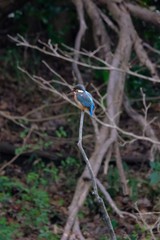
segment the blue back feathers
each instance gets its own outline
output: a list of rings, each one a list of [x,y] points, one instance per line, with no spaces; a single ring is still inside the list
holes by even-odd
[[[83,88],[83,92],[79,93],[78,91],[77,94],[77,99],[84,107],[88,108],[89,111],[91,116],[93,116],[94,108],[95,110],[95,105],[93,101],[93,99],[90,93],[88,92],[84,89]]]

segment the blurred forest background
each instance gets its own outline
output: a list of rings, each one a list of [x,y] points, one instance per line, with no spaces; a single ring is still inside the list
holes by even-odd
[[[98,123],[99,135],[97,134],[95,125],[86,113],[83,134],[83,144],[88,156],[97,168],[93,169],[100,182],[99,186],[116,233],[117,239],[146,240],[160,239],[160,168],[158,139],[160,138],[160,85],[159,81],[160,31],[160,2],[155,0],[143,0],[131,1],[117,0],[113,1],[103,0],[76,0],[70,1],[60,0],[34,0],[30,1],[22,0],[0,0],[0,240],[36,240],[83,239],[108,240],[106,230],[90,187],[89,180],[84,180],[85,172],[85,164],[77,148],[80,114],[80,110],[71,104],[73,97],[69,95],[71,86],[82,82],[92,94],[96,103],[96,117],[103,122],[113,124],[106,117],[106,113],[115,120],[115,124],[123,131],[112,131]],[[64,238],[64,231],[69,214],[68,207],[72,208],[74,204],[77,208],[68,238]],[[45,90],[45,84],[40,85],[25,72],[33,76],[39,76],[47,81],[54,79],[51,91]],[[59,48],[59,57],[55,56],[49,47],[50,55],[44,53],[49,39],[55,48]],[[28,42],[20,47],[8,36],[15,37],[18,33]],[[73,65],[76,58],[80,65]],[[55,71],[50,71],[44,62]],[[38,46],[42,51],[36,50],[34,46]],[[133,23],[133,32],[129,30]],[[124,133],[135,133],[135,136]],[[19,42],[24,41],[18,36]],[[121,81],[118,82],[117,72]],[[107,139],[111,140],[109,147]],[[79,25],[81,28],[78,36]],[[58,96],[55,89],[60,93]]]

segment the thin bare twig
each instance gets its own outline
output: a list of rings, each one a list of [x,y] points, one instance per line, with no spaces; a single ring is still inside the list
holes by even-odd
[[[143,224],[143,226],[148,232],[149,230],[150,236],[151,234],[151,239],[154,240],[156,240],[157,239],[154,234],[153,231],[154,226],[155,228],[155,224],[151,224],[153,225],[147,223],[147,221],[146,221],[144,216],[145,214],[139,210],[137,202],[136,202],[135,206],[136,204],[136,209],[139,214],[139,217]],[[141,225],[140,221],[139,224]]]
[[[16,159],[22,154],[18,154],[16,155],[9,161],[2,165],[2,167],[0,168],[0,172],[1,174],[3,170],[14,162],[16,161]],[[24,153],[24,152],[23,151],[23,153]]]
[[[103,194],[106,200],[112,208],[117,214],[119,216],[122,218],[124,217],[122,211],[118,209],[118,208],[115,203],[112,199],[111,197],[101,182],[97,179],[96,180],[97,186],[98,186],[100,190]]]
[[[148,121],[147,120],[145,115],[144,117],[131,107],[131,106],[127,97],[126,95],[123,103],[126,111],[129,116],[141,126],[141,128],[145,130],[144,135],[145,133],[144,138],[146,135],[148,139],[149,138],[153,140],[151,143],[153,144],[154,150],[160,151],[160,147],[158,143],[159,141],[153,129]],[[154,160],[154,156],[152,153],[150,157],[151,162],[152,161]],[[145,101],[144,96],[143,95],[143,100],[144,106],[145,108],[146,103],[144,103]]]
[[[15,161],[16,161],[17,158],[23,154],[27,152],[25,151],[22,153],[20,153],[14,156],[11,160],[1,166],[3,167],[0,168],[0,172],[1,172],[7,167],[13,163]],[[23,148],[27,143],[27,142],[31,135],[34,129],[34,126],[32,126],[29,131],[26,137],[24,138],[22,146]]]
[[[77,144],[87,166],[89,171],[93,187],[95,197],[100,208],[100,210],[102,214],[103,219],[107,227],[108,233],[109,231],[110,238],[111,240],[115,240],[117,239],[109,216],[105,206],[103,200],[99,195],[97,186],[96,179],[93,172],[91,165],[87,156],[83,148],[82,143],[82,134],[83,130],[84,114],[85,114],[82,110],[81,113],[80,123],[79,130],[79,139],[78,144]]]
[[[42,88],[45,90],[49,91],[56,94],[58,96],[62,98],[73,105],[77,107],[76,103],[75,103],[64,94],[55,89],[51,84],[44,79],[43,78],[39,78],[35,79],[35,77],[30,74],[29,73],[28,71],[20,67],[17,68],[22,71],[24,73],[31,79],[35,82]],[[142,136],[135,134],[131,132],[128,132],[122,129],[115,124],[116,123],[109,124],[104,121],[102,121],[96,117],[96,115],[93,116],[93,117],[97,122],[106,127],[109,128],[118,130],[120,133],[129,137],[139,140],[145,140],[154,144],[160,145],[160,143],[157,139],[149,138],[151,137]],[[60,84],[62,83],[60,82],[59,82]]]
[[[146,76],[142,74],[139,74],[130,70],[129,68],[122,69],[117,67],[115,67],[109,64],[105,61],[97,57],[91,52],[78,51],[82,56],[86,56],[90,59],[91,59],[95,60],[104,65],[105,66],[100,66],[89,63],[87,63],[80,61],[81,60],[76,61],[71,57],[63,52],[62,51],[58,52],[57,46],[51,46],[51,44],[40,41],[42,47],[39,47],[35,45],[33,45],[26,41],[21,35],[17,35],[17,37],[15,37],[9,36],[9,38],[15,42],[17,46],[21,46],[31,48],[36,50],[47,55],[56,57],[66,61],[69,62],[73,63],[74,60],[78,65],[79,65],[87,68],[101,70],[115,70],[119,72],[123,72],[128,74],[139,78],[142,79],[154,82],[160,82],[160,80],[152,77]],[[75,50],[72,48],[68,47],[69,50],[73,52]]]

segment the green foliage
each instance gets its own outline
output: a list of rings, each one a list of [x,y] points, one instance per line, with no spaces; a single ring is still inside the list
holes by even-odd
[[[121,189],[119,175],[117,167],[116,167],[112,165],[112,166],[109,167],[109,170],[107,176],[107,181],[109,186],[108,190],[112,197],[117,196],[117,194],[120,190]]]
[[[30,150],[30,146],[32,145],[28,144],[25,144],[27,145],[23,145],[21,146],[16,148],[15,150],[15,154],[18,155],[19,155],[26,152]]]
[[[21,139],[24,139],[27,135],[29,131],[30,130],[26,128],[25,130],[24,128],[24,130],[19,133],[21,134],[19,134]]]
[[[21,57],[22,59],[20,52],[17,51],[17,48],[13,48],[12,46],[12,48],[8,47],[7,49],[6,47],[5,55],[2,54],[0,57],[0,60],[3,61],[3,69],[0,70],[2,71],[6,68],[10,69],[11,70],[12,68],[12,73],[16,78],[20,79],[21,75],[22,76],[17,67],[21,61]],[[3,73],[5,77],[5,70]]]
[[[91,194],[88,195],[85,202],[85,206],[91,211],[89,212],[96,212],[97,210],[97,204],[95,202],[94,196],[91,191]]]
[[[85,215],[83,211],[79,211],[78,214],[78,218],[81,220],[85,218]]]
[[[20,146],[16,148],[15,153],[17,155],[22,154],[29,151],[35,151],[44,149],[48,149],[53,143],[52,141],[48,140],[46,140],[47,138],[46,134],[44,139],[38,139],[38,141],[34,144],[23,144]],[[20,135],[19,133],[20,138],[24,141],[28,134],[30,129],[27,128],[20,132]]]
[[[31,224],[32,228],[39,229],[45,224],[47,225],[49,222],[49,212],[50,206],[49,201],[49,197],[47,192],[34,186],[28,191],[29,192],[22,195],[22,201],[26,203],[27,204],[24,204],[21,210],[20,216],[24,219],[24,220],[23,224],[25,228],[29,227]]]
[[[135,201],[138,199],[138,189],[139,179],[138,179],[134,177],[130,177],[129,180],[129,186],[131,190],[131,198],[134,202]]]
[[[33,168],[33,170],[26,175],[25,180],[21,181],[18,179],[5,176],[0,176],[0,203],[4,210],[4,216],[0,218],[0,239],[10,240],[14,240],[21,236],[25,235],[30,234],[31,231],[36,231],[38,235],[38,239],[40,240],[44,239],[49,240],[57,240],[60,238],[56,235],[54,235],[50,228],[50,216],[55,214],[51,209],[50,198],[48,193],[46,189],[52,181],[52,185],[55,180],[58,181],[58,170],[53,166],[47,166],[40,161]],[[9,212],[9,220],[7,217],[7,212]],[[59,204],[63,204],[63,198],[61,203]]]
[[[159,185],[160,183],[160,162],[158,161],[154,161],[156,162],[152,162],[150,163],[152,171],[149,177],[150,179],[150,184],[153,185]]]
[[[54,234],[53,233],[51,230],[49,230],[48,226],[44,226],[40,229],[40,233],[38,237],[38,240],[46,240],[44,239],[49,240],[60,240],[60,237]]]
[[[94,70],[94,75],[95,79],[102,82],[103,83],[108,83],[109,75],[109,71],[107,70]]]
[[[47,173],[48,177],[53,181],[57,182],[59,179],[59,174],[58,176],[59,173],[58,168],[54,167],[50,168],[46,168],[44,169],[44,173]]]
[[[61,162],[62,168],[67,178],[66,181],[66,183],[70,188],[75,186],[77,179],[77,175],[79,175],[81,169],[81,165],[79,161],[75,158],[71,157],[67,157],[66,159]],[[72,171],[72,175],[71,173]]]
[[[0,240],[9,240],[16,239],[16,237],[20,236],[19,232],[19,228],[20,226],[18,224],[12,223],[9,224],[7,221],[7,220],[5,217],[1,217],[0,220]]]
[[[57,137],[62,138],[63,137],[67,137],[67,132],[65,131],[63,126],[60,126],[59,129],[58,128],[55,132]]]
[[[22,34],[26,34],[26,32],[30,31],[30,33],[35,33],[35,27],[37,32],[46,32],[44,33],[49,36],[46,37],[50,39],[55,43],[65,43],[66,39],[66,36],[71,29],[73,28],[72,21],[75,21],[76,17],[76,15],[74,11],[65,4],[58,4],[58,1],[47,0],[47,1],[40,0],[34,1],[36,2],[25,4],[24,7],[20,9],[22,10],[17,10],[15,11],[13,17],[15,23],[16,21],[17,25],[17,32],[19,32]],[[56,22],[62,21],[63,23],[63,17],[65,17],[68,22],[68,24],[63,24],[63,25]],[[66,14],[68,14],[69,18],[66,17]],[[32,20],[33,24],[31,26],[31,22]]]
[[[108,240],[108,237],[104,236],[102,236],[102,238],[101,236],[99,240]]]
[[[134,98],[140,98],[142,97],[141,90],[142,89],[144,93],[148,97],[158,96],[159,94],[159,90],[158,86],[157,89],[152,83],[152,82],[137,78],[134,78],[130,76],[126,83],[126,90],[129,97]],[[148,75],[148,72],[141,72],[141,74]],[[135,69],[134,71],[136,71]]]
[[[80,166],[80,162],[75,158],[71,157],[67,157],[66,159],[61,162],[63,163],[61,163],[64,170],[64,171],[68,171],[74,169],[78,169]]]
[[[14,188],[15,191],[15,189],[19,191],[25,191],[26,189],[24,185],[19,181],[16,179],[12,179],[15,181],[11,181],[9,177],[5,176],[0,176],[0,191],[1,193],[6,192],[10,193]]]

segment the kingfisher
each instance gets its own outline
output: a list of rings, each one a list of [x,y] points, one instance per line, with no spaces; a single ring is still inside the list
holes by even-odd
[[[74,94],[74,98],[79,107],[82,111],[86,111],[85,110],[89,111],[91,117],[92,115],[93,117],[94,108],[95,110],[95,105],[93,101],[92,95],[87,91],[86,90],[84,86],[80,84],[76,85],[73,89]]]

